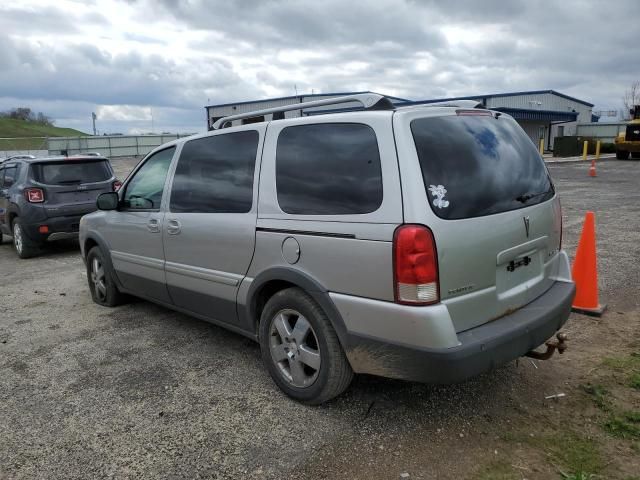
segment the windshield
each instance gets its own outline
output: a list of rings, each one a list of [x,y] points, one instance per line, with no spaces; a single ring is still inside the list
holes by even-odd
[[[89,183],[101,182],[110,179],[112,175],[109,166],[105,160],[89,160],[83,161],[69,160],[62,162],[42,163],[33,165],[34,179],[39,182],[50,185],[59,185]]]
[[[411,121],[411,128],[431,208],[440,217],[446,219],[459,219],[483,216],[516,209],[546,201],[554,195],[553,186],[543,161],[532,142],[517,123],[509,117],[478,114],[423,118]]]

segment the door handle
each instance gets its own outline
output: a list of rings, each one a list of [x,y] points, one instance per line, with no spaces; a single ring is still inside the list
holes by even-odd
[[[168,221],[167,228],[167,233],[170,235],[176,235],[180,233],[181,231],[181,225],[179,221],[174,219],[172,219]]]
[[[159,222],[157,219],[150,219],[147,224],[147,229],[152,233],[157,233],[160,231],[160,227]]]

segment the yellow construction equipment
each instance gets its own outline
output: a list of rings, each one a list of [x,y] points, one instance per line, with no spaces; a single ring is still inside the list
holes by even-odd
[[[630,111],[632,119],[628,124],[625,131],[618,134],[614,141],[616,153],[616,158],[621,159],[628,159],[630,154],[635,159],[640,159],[640,105],[635,105]]]

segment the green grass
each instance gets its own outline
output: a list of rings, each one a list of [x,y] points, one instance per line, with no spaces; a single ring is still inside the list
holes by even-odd
[[[602,364],[605,366],[617,371],[625,372],[631,370],[640,371],[640,352],[634,352],[629,355],[620,356],[614,357],[608,357],[603,360]]]
[[[633,373],[630,378],[629,385],[632,389],[640,390],[640,372],[636,373]]]
[[[46,137],[87,136],[87,134],[71,128],[65,128],[43,125],[32,122],[28,122],[20,120],[7,118],[0,118],[0,150],[25,150],[46,149],[46,139],[32,137]],[[7,141],[3,138],[9,138]]]
[[[609,401],[607,397],[608,392],[603,386],[599,385],[585,384],[587,385],[580,385],[580,387],[584,392],[590,396],[596,406],[601,410],[607,412],[611,409]]]
[[[572,432],[563,432],[532,439],[532,443],[542,449],[550,459],[552,464],[557,467],[563,478],[572,479],[587,479],[598,473],[604,469],[605,465],[603,458],[595,442],[591,439],[580,436]]]
[[[604,425],[605,429],[612,435],[624,439],[640,439],[640,412],[630,411],[632,412],[625,412],[612,416]]]

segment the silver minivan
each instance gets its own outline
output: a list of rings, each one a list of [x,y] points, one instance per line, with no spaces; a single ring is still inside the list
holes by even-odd
[[[509,115],[481,108],[475,102],[395,107],[383,96],[364,94],[265,110],[220,119],[212,132],[173,141],[154,150],[137,165],[119,191],[99,196],[98,211],[82,218],[79,238],[94,302],[115,306],[129,293],[233,330],[259,342],[264,363],[276,384],[287,394],[304,403],[319,404],[345,391],[355,372],[432,383],[459,382],[529,353],[557,332],[567,320],[575,290],[566,253],[562,249],[561,205],[543,160],[526,134]],[[364,109],[283,119],[285,111],[360,102]],[[253,123],[267,114],[280,119]]]

